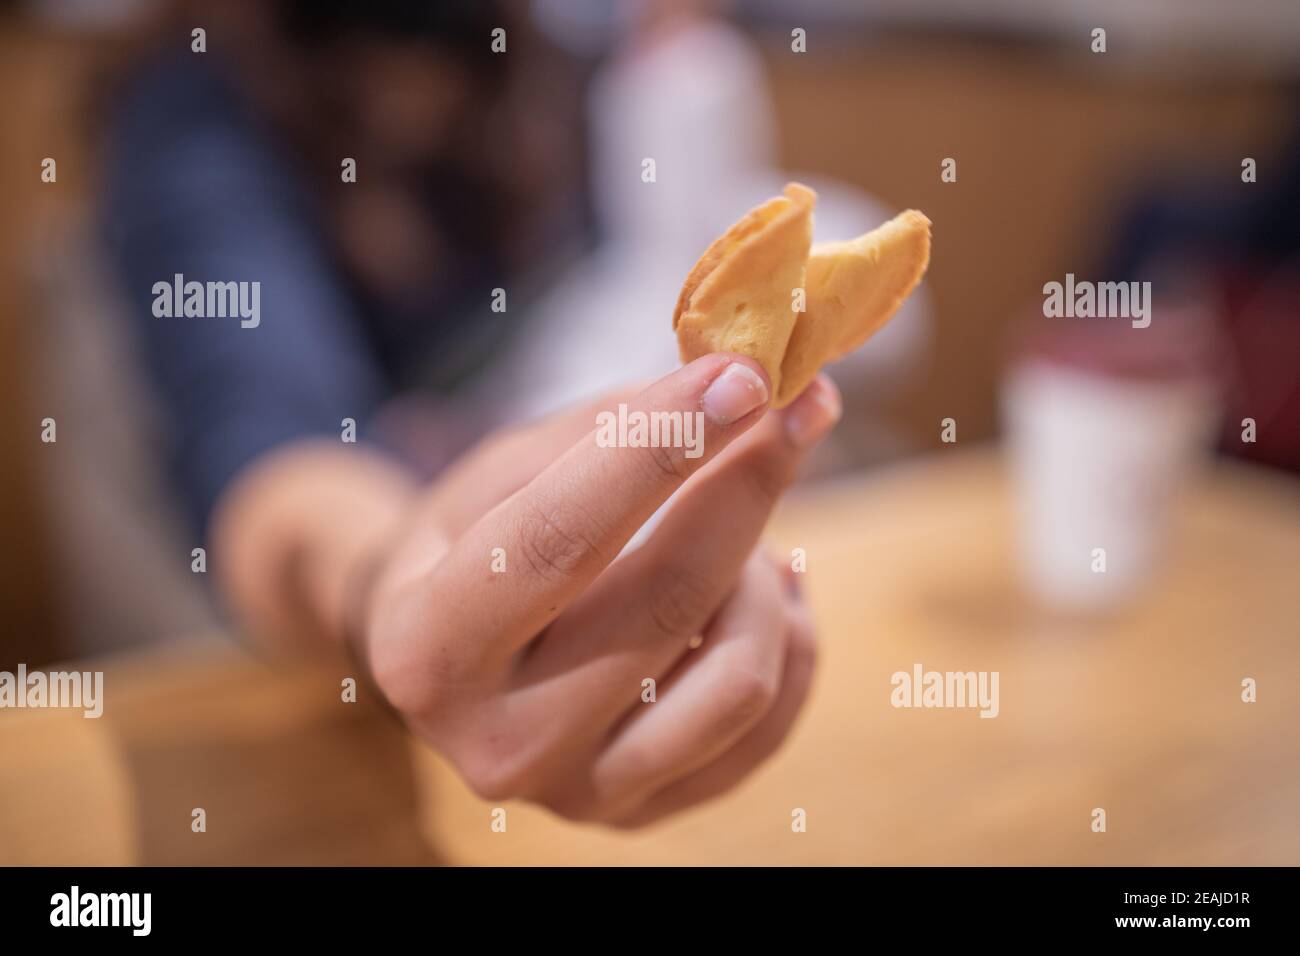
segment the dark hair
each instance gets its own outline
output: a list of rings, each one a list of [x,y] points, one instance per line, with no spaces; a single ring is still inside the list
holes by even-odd
[[[501,5],[493,0],[279,0],[280,25],[286,38],[306,46],[349,36],[363,36],[428,43],[462,60],[468,65],[484,65],[490,56],[491,30],[504,25],[505,16]]]

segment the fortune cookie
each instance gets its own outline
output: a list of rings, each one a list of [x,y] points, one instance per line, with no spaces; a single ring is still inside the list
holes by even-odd
[[[815,194],[805,186],[791,182],[782,195],[751,211],[710,246],[689,274],[678,299],[673,322],[684,363],[711,352],[728,351],[750,356],[762,365],[774,386],[774,407],[781,408],[795,399],[825,365],[858,348],[890,319],[923,276],[929,262],[931,222],[923,214],[911,209],[857,239],[811,245],[812,217]]]

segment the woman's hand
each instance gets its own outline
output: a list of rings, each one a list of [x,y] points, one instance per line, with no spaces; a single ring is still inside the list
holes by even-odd
[[[767,414],[770,386],[757,364],[739,356],[713,355],[699,359],[634,396],[619,396],[486,441],[407,507],[396,541],[384,542],[364,596],[360,648],[380,688],[413,729],[449,758],[476,792],[487,799],[528,798],[570,818],[620,825],[643,824],[729,789],[778,746],[791,726],[810,685],[814,651],[812,627],[788,572],[755,549],[771,509],[807,454],[839,418],[839,395],[824,377],[780,413]],[[703,454],[688,458],[685,448],[599,447],[594,427],[598,410],[614,411],[625,400],[631,412],[703,412]],[[619,556],[631,537],[676,492],[673,503],[642,545]]]

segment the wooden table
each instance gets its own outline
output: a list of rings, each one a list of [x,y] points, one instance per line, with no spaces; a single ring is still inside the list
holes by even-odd
[[[378,705],[340,701],[341,666],[308,671],[261,662],[223,642],[78,666],[106,671],[106,711],[99,721],[57,711],[0,711],[0,863],[933,864],[1300,864],[1300,494],[1293,480],[1221,463],[1189,495],[1180,513],[1174,557],[1139,603],[1105,620],[1061,620],[1034,609],[1018,591],[1012,558],[1010,501],[1000,460],[988,451],[956,451],[806,492],[787,502],[772,528],[779,544],[808,551],[807,590],[822,623],[823,662],[809,708],[785,749],[733,795],[643,832],[623,834],[558,822],[542,810],[508,803],[506,833],[491,831],[491,806],[473,798],[436,756],[408,737]],[[920,662],[926,669],[1000,672],[1000,715],[982,720],[971,710],[894,709],[889,676]],[[207,810],[207,833],[190,832],[194,807]],[[1257,680],[1258,702],[1241,701],[1241,680]],[[792,809],[807,811],[807,833],[791,832]],[[1092,810],[1106,809],[1107,832],[1092,833]]]

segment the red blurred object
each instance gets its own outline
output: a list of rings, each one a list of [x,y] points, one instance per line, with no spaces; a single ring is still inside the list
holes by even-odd
[[[1224,323],[1231,374],[1225,396],[1225,417],[1220,449],[1235,456],[1300,473],[1300,256],[1270,270],[1242,269],[1229,273],[1224,284]],[[1242,419],[1250,417],[1256,421],[1256,442],[1242,442]]]

